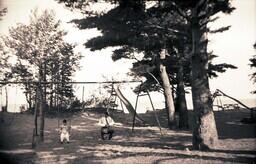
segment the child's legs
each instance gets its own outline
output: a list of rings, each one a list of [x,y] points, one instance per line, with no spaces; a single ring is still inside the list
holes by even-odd
[[[102,127],[101,130],[101,137],[103,141],[105,139],[104,136],[106,134],[105,130],[106,132],[106,127]]]
[[[60,141],[63,142],[65,138],[65,134],[61,133],[60,136]]]
[[[65,137],[67,141],[68,143],[69,141],[69,133],[66,133]]]
[[[114,131],[113,129],[110,129],[109,134],[109,139],[111,139],[113,135]]]
[[[69,143],[69,133],[61,133],[60,138],[61,142],[65,141],[63,140],[66,139]]]

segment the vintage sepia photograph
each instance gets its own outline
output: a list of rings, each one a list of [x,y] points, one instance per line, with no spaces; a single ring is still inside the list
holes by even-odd
[[[256,0],[251,0],[0,0],[0,164],[178,164],[204,164],[241,163],[256,164]]]

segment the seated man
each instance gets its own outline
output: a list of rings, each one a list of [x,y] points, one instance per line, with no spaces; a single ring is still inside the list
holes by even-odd
[[[69,130],[70,132],[70,128],[67,124],[67,122],[64,118],[63,123],[60,127],[60,140],[62,144],[65,139],[67,140],[67,143],[69,143],[69,139],[70,135]]]
[[[109,116],[108,112],[105,112],[105,115],[101,117],[98,124],[101,126],[102,126],[101,129],[101,137],[104,141],[106,139],[110,140],[112,138],[114,131],[110,126],[114,125],[114,120]]]

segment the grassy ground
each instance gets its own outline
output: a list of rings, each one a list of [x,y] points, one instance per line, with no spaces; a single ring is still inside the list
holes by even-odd
[[[220,142],[219,146],[214,150],[203,152],[191,150],[191,146],[192,136],[190,131],[174,130],[169,130],[162,128],[164,135],[160,134],[159,129],[154,118],[154,113],[148,113],[141,115],[149,125],[145,126],[136,126],[134,133],[131,132],[132,118],[125,114],[118,112],[113,113],[113,117],[116,122],[121,124],[114,127],[115,131],[113,139],[109,141],[102,141],[100,138],[100,127],[97,125],[98,119],[103,111],[97,110],[88,110],[88,111],[75,114],[70,118],[72,127],[71,134],[71,143],[61,144],[59,143],[57,130],[58,126],[58,118],[46,118],[45,125],[45,140],[43,144],[38,145],[36,149],[32,150],[31,146],[33,123],[33,116],[28,114],[10,114],[6,116],[6,122],[0,124],[0,136],[0,157],[7,163],[94,163],[155,163],[153,164],[167,163],[255,163],[256,133],[255,124],[242,124],[239,120],[250,115],[246,110],[229,111],[220,111],[215,113]],[[157,112],[161,120],[166,119],[164,112]],[[161,122],[162,126],[165,127],[165,122]]]

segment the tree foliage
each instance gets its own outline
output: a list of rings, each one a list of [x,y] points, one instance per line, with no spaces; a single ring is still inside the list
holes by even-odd
[[[229,0],[185,0],[155,1],[156,6],[146,9],[145,4],[146,0],[142,1],[122,0],[117,0],[118,6],[106,13],[102,14],[82,20],[74,20],[82,29],[95,27],[102,31],[103,35],[92,39],[84,45],[94,50],[99,49],[109,46],[122,46],[118,50],[114,52],[113,59],[128,58],[137,60],[133,52],[144,52],[143,60],[138,60],[134,66],[143,67],[141,65],[145,64],[154,67],[157,60],[157,55],[163,47],[168,50],[169,57],[160,61],[171,68],[177,65],[176,69],[184,65],[185,70],[189,70],[189,73],[183,73],[184,78],[189,76],[189,81],[191,85],[195,117],[193,132],[193,145],[195,149],[203,150],[213,147],[217,144],[218,138],[214,116],[213,112],[211,95],[209,85],[209,77],[216,77],[218,72],[224,72],[228,68],[236,68],[235,66],[225,63],[217,64],[213,64],[212,59],[217,57],[208,52],[208,41],[207,34],[210,33],[224,32],[230,28],[230,26],[222,27],[215,29],[210,29],[207,25],[219,18],[215,15],[220,12],[229,14],[234,10]],[[175,69],[169,69],[169,78],[177,77]],[[152,70],[159,76],[159,72]],[[129,6],[127,9],[123,6]]]
[[[189,23],[183,15],[179,15],[175,10],[179,4],[179,3],[175,5],[161,0],[152,7],[148,9],[145,9],[145,1],[121,1],[114,1],[120,4],[115,8],[104,14],[89,17],[85,19],[77,20],[72,21],[78,24],[80,29],[97,28],[102,32],[102,36],[95,37],[88,41],[84,46],[91,48],[91,50],[99,50],[111,46],[120,46],[113,53],[112,57],[113,61],[124,58],[137,60],[136,61],[135,67],[139,67],[142,64],[154,64],[155,57],[155,53],[165,46],[169,52],[168,61],[166,65],[170,77],[175,85],[177,69],[178,61],[177,54],[183,56],[181,60],[188,60],[183,65],[187,67],[185,77],[187,86],[190,86],[189,79],[190,72],[189,59],[191,48],[189,44],[191,41],[190,28]],[[213,64],[212,61],[215,57],[210,57],[208,73],[209,77],[217,77],[217,73],[225,72],[229,68],[237,68],[230,64],[223,63],[217,64]],[[148,79],[143,86],[152,86],[151,90],[157,89],[155,82],[150,75],[144,73],[139,75],[145,76]],[[67,5],[75,7],[75,3],[82,3],[87,6],[95,1],[88,1],[65,1]],[[140,61],[134,54],[144,52],[144,58]],[[229,29],[224,27],[219,29],[213,30],[208,29],[208,31],[215,32]],[[216,20],[217,18],[209,19],[203,23],[207,23]],[[153,72],[156,77],[158,77],[157,72]],[[115,2],[113,1],[105,1],[108,2]]]
[[[4,9],[0,9],[0,20],[1,22],[2,18],[7,12],[8,11],[7,8],[2,8]],[[0,7],[1,7],[1,6],[0,5]]]
[[[1,37],[0,40],[0,69],[1,67],[0,74],[0,80],[2,81],[6,80],[6,74],[9,70],[10,63],[8,61],[10,57],[6,50],[5,51],[5,46],[4,42]],[[0,10],[0,21],[1,21],[3,16],[7,13],[7,8],[5,8]]]
[[[9,64],[8,60],[10,56],[8,54],[5,50],[4,46],[5,48],[5,46],[1,38],[0,41],[0,68],[1,66],[0,75],[0,80],[2,81],[6,80],[6,73],[10,70],[8,69],[10,64]]]
[[[71,82],[71,76],[78,67],[78,60],[80,59],[80,55],[73,52],[74,45],[69,44],[64,41],[64,37],[67,33],[60,28],[60,21],[56,21],[53,11],[44,10],[41,14],[36,10],[34,10],[31,16],[28,24],[17,24],[17,26],[9,28],[9,36],[4,36],[2,37],[9,52],[13,54],[17,59],[16,65],[12,67],[13,74],[10,74],[11,78],[22,80],[24,81],[25,95],[31,108],[33,103],[35,106],[34,110],[35,120],[35,127],[33,131],[33,141],[32,145],[35,145],[36,138],[38,134],[37,118],[39,115],[39,141],[44,141],[44,115],[47,104],[53,105],[53,98],[55,102],[60,101],[63,106],[64,100],[71,100],[73,93],[72,85],[67,82]],[[54,86],[53,83],[48,84],[46,80],[50,79],[60,85]]]
[[[30,18],[29,24],[19,24],[15,27],[11,27],[9,30],[9,36],[2,37],[10,53],[14,54],[17,58],[17,62],[12,68],[12,78],[15,78],[16,80],[29,81],[45,81],[62,82],[62,86],[57,88],[51,88],[50,86],[44,85],[45,91],[49,91],[45,95],[55,89],[55,93],[62,96],[69,98],[73,95],[72,86],[65,83],[71,81],[71,77],[76,69],[78,68],[78,62],[80,58],[80,54],[74,54],[73,50],[74,46],[65,42],[63,38],[67,33],[60,28],[60,21],[56,21],[53,11],[43,11],[41,16],[37,10],[34,10]],[[25,88],[30,90],[25,91],[35,96],[35,85],[30,85],[29,87],[24,83]]]

